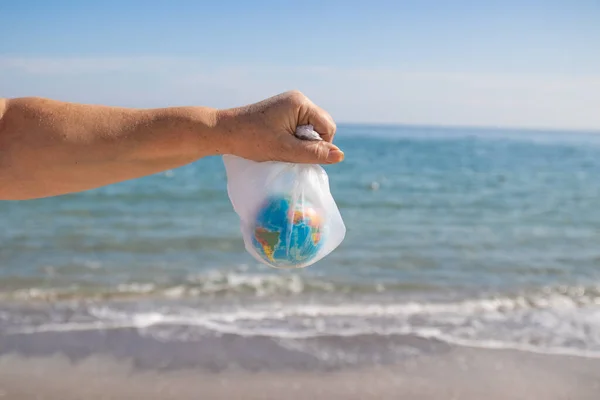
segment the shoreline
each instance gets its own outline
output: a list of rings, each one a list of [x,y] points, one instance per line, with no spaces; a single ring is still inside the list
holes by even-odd
[[[153,370],[139,370],[129,362],[98,354],[73,362],[63,355],[52,355],[44,357],[27,357],[16,355],[0,356],[0,393],[3,399],[27,400],[32,399],[64,400],[129,399],[136,398],[169,400],[204,399],[315,399],[405,399],[428,400],[448,399],[467,400],[510,400],[542,398],[546,400],[573,399],[581,400],[596,399],[600,389],[600,360],[567,356],[541,355],[509,350],[485,350],[473,348],[453,347],[446,352],[423,355],[407,359],[395,365],[367,367],[334,371],[265,371],[253,372],[237,370],[215,373],[208,373],[192,368],[171,371]]]

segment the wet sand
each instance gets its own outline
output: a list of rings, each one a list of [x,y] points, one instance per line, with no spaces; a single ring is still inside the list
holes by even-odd
[[[75,361],[62,355],[35,357],[9,354],[0,357],[0,399],[20,400],[37,399],[59,400],[158,399],[162,400],[213,399],[320,399],[335,400],[404,399],[427,400],[451,399],[462,400],[531,400],[535,399],[554,400],[596,400],[600,394],[600,360],[566,356],[542,355],[516,351],[451,347],[449,351],[410,358],[394,366],[373,366],[355,369],[349,368],[329,372],[303,371],[229,371],[213,373],[192,368],[161,371],[133,367],[131,363],[109,356],[96,355]]]

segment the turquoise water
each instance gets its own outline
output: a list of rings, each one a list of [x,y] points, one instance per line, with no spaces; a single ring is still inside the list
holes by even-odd
[[[396,127],[340,126],[336,142],[347,153],[344,163],[326,167],[334,195],[348,229],[345,241],[331,256],[301,271],[278,271],[258,264],[245,252],[237,218],[227,198],[225,171],[220,157],[208,158],[176,170],[83,193],[25,202],[0,202],[0,293],[6,304],[20,304],[3,313],[3,329],[50,329],[58,323],[83,330],[90,323],[149,324],[167,322],[233,332],[252,332],[275,336],[407,332],[458,343],[592,354],[600,352],[600,134]],[[41,300],[56,300],[44,317],[28,318],[23,304],[36,304]],[[58,311],[77,300],[79,308],[67,319]]]

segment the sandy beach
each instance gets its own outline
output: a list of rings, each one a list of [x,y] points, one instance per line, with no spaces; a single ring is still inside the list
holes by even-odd
[[[110,357],[94,356],[75,362],[61,355],[46,357],[27,357],[7,355],[0,360],[0,395],[2,399],[19,400],[37,399],[58,400],[158,399],[162,400],[207,399],[345,399],[396,399],[435,400],[440,399],[473,400],[517,400],[521,399],[570,400],[597,399],[600,392],[600,360],[575,357],[542,355],[509,350],[489,350],[454,347],[448,352],[417,357],[395,366],[375,367],[324,372],[299,371],[295,372],[224,372],[212,374],[192,369],[169,371],[138,370],[129,363]]]

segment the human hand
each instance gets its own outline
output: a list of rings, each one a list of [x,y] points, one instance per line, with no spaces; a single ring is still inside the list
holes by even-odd
[[[255,161],[280,161],[298,163],[331,164],[341,162],[344,158],[344,153],[332,143],[336,130],[336,124],[328,113],[316,105],[300,92],[296,91],[289,91],[256,103],[246,106],[218,111],[217,126],[223,136],[225,145],[224,152]],[[322,141],[299,140],[294,134],[297,126],[311,124],[316,132],[322,137]]]

